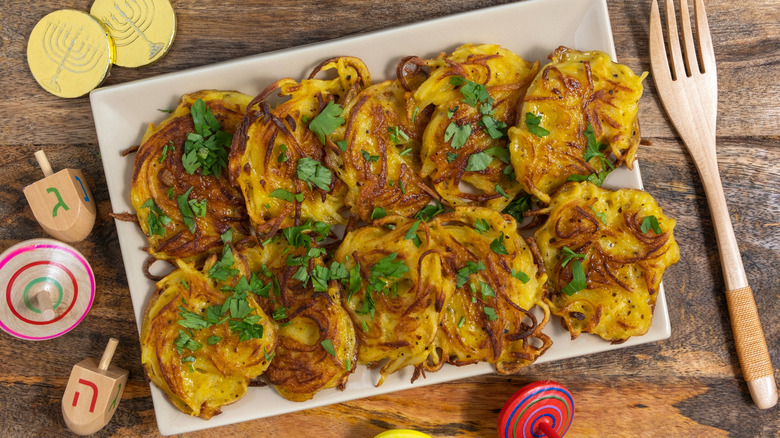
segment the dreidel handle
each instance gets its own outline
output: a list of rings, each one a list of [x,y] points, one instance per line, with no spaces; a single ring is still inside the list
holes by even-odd
[[[46,177],[53,175],[53,170],[43,150],[38,150],[34,155],[41,169]]]
[[[99,363],[99,369],[104,371],[108,369],[109,365],[114,354],[118,344],[118,340],[114,338],[110,338],[107,346]]]

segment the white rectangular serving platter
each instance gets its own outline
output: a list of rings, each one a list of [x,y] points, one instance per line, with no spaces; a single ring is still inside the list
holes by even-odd
[[[113,212],[133,212],[130,200],[130,186],[133,157],[122,158],[119,152],[139,142],[149,122],[157,123],[167,117],[157,109],[174,108],[181,95],[203,89],[237,90],[253,96],[280,77],[304,78],[320,61],[334,56],[345,55],[360,57],[370,69],[374,83],[393,77],[397,61],[406,56],[434,57],[441,52],[449,52],[464,43],[489,43],[500,44],[530,61],[539,60],[544,65],[548,55],[559,45],[581,50],[601,50],[616,58],[605,0],[528,0],[368,34],[234,60],[95,90],[90,97]],[[374,387],[379,373],[360,366],[350,378],[345,391],[333,389],[323,391],[307,402],[292,402],[281,397],[271,388],[249,388],[247,395],[236,403],[223,408],[223,413],[207,421],[186,415],[176,409],[156,386],[150,385],[159,429],[162,435],[177,434],[328,405],[405,389],[493,373],[494,366],[484,363],[461,367],[447,366],[410,384],[412,369],[404,369],[389,377],[381,387]],[[667,305],[662,287],[658,296],[653,324],[647,334],[616,346],[586,333],[573,342],[555,317],[545,330],[555,343],[538,362],[547,362],[667,339],[671,333]],[[146,238],[136,224],[118,221],[116,225],[136,319],[140,330],[144,306],[154,290],[154,283],[143,276],[142,265],[148,254],[141,249],[146,245]],[[637,164],[632,172],[622,168],[612,172],[604,187],[616,188],[623,187],[642,188],[640,172]]]

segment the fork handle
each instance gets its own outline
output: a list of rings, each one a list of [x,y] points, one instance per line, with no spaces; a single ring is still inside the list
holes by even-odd
[[[743,375],[755,404],[761,409],[767,409],[776,405],[778,397],[773,368],[751,288],[748,284],[741,257],[729,215],[714,153],[711,159],[696,162],[703,164],[699,169],[709,204],[718,244],[726,288],[726,296],[734,339]]]

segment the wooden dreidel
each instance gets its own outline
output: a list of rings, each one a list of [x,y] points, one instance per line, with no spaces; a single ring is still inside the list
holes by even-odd
[[[541,437],[554,438],[564,437],[570,426],[574,415],[574,401],[569,391],[557,382],[547,380],[532,383],[525,386],[518,391],[505,403],[498,417],[498,438],[537,438]]]
[[[128,371],[109,364],[119,341],[111,337],[99,363],[93,358],[85,359],[74,366],[69,379],[62,401],[62,412],[67,427],[73,432],[80,435],[88,435],[96,432],[105,426],[110,420],[115,412],[125,387],[128,376]]]
[[[53,172],[44,152],[40,150],[34,154],[43,172],[46,177],[24,188],[24,193],[36,219],[46,232],[57,239],[68,242],[76,242],[82,240],[88,236],[94,225],[96,214],[96,209],[94,200],[81,171],[76,169],[64,169],[56,173]]]

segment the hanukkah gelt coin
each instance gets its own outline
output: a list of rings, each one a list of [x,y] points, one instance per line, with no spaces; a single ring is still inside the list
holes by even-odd
[[[47,91],[61,97],[72,98],[82,96],[101,84],[109,72],[114,59],[114,44],[99,21],[84,12],[66,9],[53,12],[47,15],[37,23],[30,35],[27,50],[27,58],[30,69],[37,82]]]
[[[166,54],[172,43],[176,32],[176,21],[173,8],[168,0],[95,0],[90,11],[91,15],[103,22],[114,41],[117,54],[114,64],[124,67],[139,67],[155,62]]]

